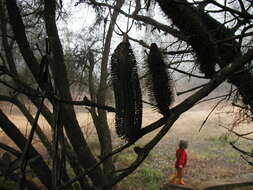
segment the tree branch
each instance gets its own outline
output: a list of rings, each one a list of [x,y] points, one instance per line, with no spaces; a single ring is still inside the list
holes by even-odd
[[[107,7],[110,9],[114,9],[116,10],[123,15],[129,18],[133,18],[134,20],[143,22],[147,24],[153,25],[154,27],[172,35],[177,38],[183,40],[183,39],[185,40],[186,38],[181,32],[168,26],[168,25],[163,24],[149,17],[141,15],[135,14],[135,11],[133,14],[129,14],[120,9],[115,6],[110,5],[106,3],[100,3],[95,0],[90,0],[90,4],[97,6],[100,6]]]
[[[208,114],[204,121],[202,123],[199,129],[199,133],[200,132],[207,121],[211,115],[220,103],[226,99],[227,98],[222,98],[224,99],[219,100]]]
[[[249,19],[253,19],[253,15],[252,15],[245,11],[244,10],[240,12],[240,11],[233,9],[230,8],[226,6],[224,6],[220,4],[216,1],[210,1],[211,3],[219,7],[223,10],[230,12],[230,13],[239,15],[240,17],[248,20]]]
[[[15,149],[7,145],[0,142],[0,148],[6,151],[7,152],[11,153],[13,155],[18,158],[22,155],[22,152],[18,151]]]
[[[181,92],[177,92],[177,96],[179,96],[186,93],[194,91],[206,85],[207,84],[203,84],[195,87]]]
[[[25,27],[20,14],[19,8],[18,8],[16,0],[6,0],[6,3],[9,17],[12,28],[13,29],[14,37],[19,47],[21,53],[27,65],[31,71],[35,79],[38,83],[39,85],[39,65],[35,57],[27,39],[25,31]]]
[[[169,66],[167,67],[178,72],[189,76],[198,78],[203,79],[209,79],[207,77],[193,74],[186,72],[182,70],[180,70],[176,68]]]
[[[203,87],[198,91],[189,97],[180,104],[171,109],[168,118],[162,118],[150,125],[142,129],[141,133],[140,138],[154,130],[155,130],[165,124],[164,126],[155,137],[142,148],[137,147],[136,151],[138,155],[136,159],[131,165],[130,167],[123,169],[121,173],[112,179],[109,184],[105,184],[107,185],[102,188],[105,190],[114,185],[120,181],[134,171],[145,159],[149,153],[154,147],[163,137],[167,133],[174,123],[180,116],[183,113],[192,107],[200,100],[204,97],[208,95],[214,89],[222,83],[230,74],[234,72],[245,64],[249,61],[253,59],[253,48],[246,53],[246,54],[235,60],[233,64],[230,64],[217,73],[212,80]],[[126,144],[121,148],[115,151],[111,154],[109,156],[113,155],[128,147],[135,142],[131,142],[131,144]],[[87,175],[87,172],[74,179],[67,183],[66,185],[69,185],[75,182],[79,178],[83,176]],[[98,167],[95,164],[89,171],[93,169],[93,167]],[[66,186],[62,186],[57,189],[61,189]],[[96,163],[99,165],[100,163]]]
[[[53,75],[57,94],[61,99],[66,98],[72,101],[72,98],[69,87],[69,83],[67,75],[66,65],[64,63],[64,57],[62,45],[60,40],[56,23],[56,1],[49,0],[45,0],[44,3],[45,7],[44,10],[45,15],[46,31],[49,38],[50,43],[50,47],[52,50],[53,57],[53,61],[50,65],[52,70]],[[92,165],[96,165],[97,161],[95,157],[89,147],[83,135],[79,124],[76,117],[75,111],[72,105],[66,105],[66,104],[62,106],[62,118],[64,125],[65,130],[69,140],[74,150],[83,169],[88,169]],[[104,183],[104,179],[102,169],[98,166],[95,171],[94,169],[89,175],[95,186],[99,186]]]
[[[216,74],[212,80],[205,86],[188,98],[186,99],[180,104],[171,109],[170,112],[168,119],[167,117],[167,122],[164,126],[154,138],[142,148],[139,148],[138,155],[137,159],[132,163],[130,167],[126,168],[122,173],[117,176],[105,187],[102,189],[106,189],[114,185],[125,177],[129,175],[131,173],[141,164],[148,154],[152,149],[162,138],[168,131],[181,114],[183,113],[192,107],[200,100],[204,97],[208,95],[214,89],[222,83],[231,73],[236,71],[237,69],[241,67],[249,61],[253,59],[253,49],[251,49],[243,56],[235,60],[233,64],[228,65]],[[141,135],[145,135],[144,133]]]
[[[231,142],[230,141],[230,145],[236,150],[244,155],[251,156],[253,156],[252,153],[253,152],[248,152],[241,149],[236,146]]]

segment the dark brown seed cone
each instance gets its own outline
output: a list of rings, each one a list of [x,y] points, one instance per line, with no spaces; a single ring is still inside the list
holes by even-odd
[[[116,116],[116,131],[119,136],[129,141],[133,141],[137,138],[141,128],[142,118],[142,99],[140,85],[136,65],[136,60],[132,50],[129,42],[127,40],[120,43],[115,50],[112,56],[111,61],[111,74],[114,93],[115,98]]]
[[[206,77],[212,78],[215,73],[215,64],[217,63],[219,55],[217,51],[217,46],[214,42],[213,38],[210,34],[210,30],[208,30],[203,22],[200,17],[201,15],[197,12],[195,7],[190,5],[186,0],[180,0],[180,4],[175,0],[156,0],[160,7],[163,11],[172,21],[175,26],[177,26],[184,35],[187,36],[187,41],[192,47],[196,54],[200,71],[204,73]]]
[[[148,56],[147,64],[147,68],[148,78],[147,83],[148,91],[151,102],[155,105],[155,109],[158,109],[161,114],[166,115],[169,113],[169,107],[172,103],[174,99],[172,85],[171,86],[172,81],[171,77],[170,77],[165,64],[163,60],[162,55],[159,49],[155,43],[154,43],[152,44],[151,45],[150,52]]]

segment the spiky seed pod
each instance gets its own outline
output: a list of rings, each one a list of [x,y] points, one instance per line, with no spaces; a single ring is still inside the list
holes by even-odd
[[[171,86],[172,80],[168,72],[161,53],[159,49],[155,43],[152,43],[150,48],[150,52],[148,56],[147,63],[147,71],[148,75],[147,82],[148,92],[150,99],[151,102],[155,105],[154,108],[159,110],[160,114],[167,115],[169,112],[169,107],[172,103],[174,99],[172,85]]]
[[[136,60],[130,45],[129,41],[126,39],[118,45],[113,54],[111,58],[111,73],[114,95],[115,99],[116,115],[115,119],[116,125],[116,131],[119,136],[129,141],[133,141],[137,138],[141,128],[142,118],[142,98],[139,80],[136,65]]]

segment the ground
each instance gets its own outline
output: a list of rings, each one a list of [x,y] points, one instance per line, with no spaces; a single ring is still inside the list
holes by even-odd
[[[118,189],[130,190],[135,189],[156,190],[160,186],[168,182],[168,177],[174,173],[175,152],[180,138],[189,141],[188,156],[188,163],[185,172],[185,179],[186,183],[192,186],[198,186],[209,181],[234,178],[240,179],[245,174],[253,173],[253,168],[248,165],[240,156],[241,155],[229,145],[229,142],[237,140],[234,135],[228,132],[224,127],[232,126],[232,122],[234,118],[233,114],[228,113],[229,109],[222,107],[212,114],[200,131],[201,125],[211,110],[211,107],[207,105],[197,105],[194,109],[190,110],[181,116],[168,133],[154,149],[150,154],[145,162],[131,175],[125,179],[118,185]],[[91,116],[87,113],[79,110],[78,115],[78,119],[82,127],[84,133],[95,154],[98,154],[98,143],[95,137],[95,131],[92,122]],[[14,108],[10,111],[10,107],[5,107],[5,112],[8,113],[9,118],[19,126],[26,135],[28,131],[29,126],[27,122]],[[117,168],[125,167],[133,161],[136,156],[132,149],[123,152],[119,155],[114,157]],[[150,108],[145,108],[144,112],[143,125],[144,126],[160,118],[160,115]],[[123,144],[125,142],[118,138],[114,131],[114,123],[113,114],[109,114],[109,123],[111,127],[113,139],[113,144],[115,148]],[[236,128],[237,132],[246,132],[250,131],[252,127],[252,123],[246,123]],[[250,151],[249,147],[252,147],[252,141],[241,140],[236,143],[241,147]],[[142,146],[154,136],[158,130],[138,141],[135,145]],[[49,128],[45,120],[40,119],[40,125],[45,132],[50,136],[49,132]],[[33,143],[40,151],[46,157],[45,150],[41,147],[39,142],[35,139]],[[8,142],[8,138],[1,133],[0,142]],[[12,145],[10,140],[8,144]]]
[[[209,113],[211,109],[209,106],[200,107],[201,105],[183,114],[164,138],[151,153],[151,154],[142,166],[137,171],[131,179],[137,178],[137,185],[138,183],[138,175],[143,175],[147,177],[147,179],[152,180],[160,185],[168,182],[168,177],[174,173],[175,153],[179,140],[184,139],[189,142],[188,155],[188,163],[185,172],[185,180],[188,185],[198,187],[210,181],[213,182],[223,180],[232,182],[234,179],[243,180],[247,178],[246,174],[253,173],[253,168],[246,163],[238,152],[232,148],[229,142],[238,140],[236,144],[248,151],[250,151],[252,146],[252,141],[239,140],[232,134],[222,126],[232,126],[232,123],[235,118],[226,111],[232,111],[224,106],[212,114],[200,131],[201,125]],[[148,123],[159,118],[159,114],[155,114],[152,110],[146,110],[144,121],[144,123]],[[244,124],[234,129],[237,131],[243,133],[252,131],[252,123]],[[147,182],[146,187],[139,189],[157,189]],[[142,144],[149,140],[153,136],[151,135],[139,143]]]

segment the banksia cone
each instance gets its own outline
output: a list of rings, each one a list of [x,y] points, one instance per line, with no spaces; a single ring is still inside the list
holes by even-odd
[[[142,98],[139,80],[137,70],[136,64],[136,60],[127,37],[125,36],[124,40],[118,45],[113,54],[111,58],[111,71],[112,81],[115,99],[116,115],[116,131],[119,136],[124,138],[129,141],[133,141],[137,138],[141,128],[142,118]]]
[[[172,103],[174,98],[173,97],[173,93],[172,86],[171,84],[172,80],[168,73],[167,68],[163,60],[162,55],[159,49],[155,43],[154,43],[152,44],[151,45],[150,52],[148,56],[147,65],[147,74],[148,72],[147,84],[150,100],[154,105],[155,109],[158,109],[161,114],[166,115],[169,113],[169,107]]]

